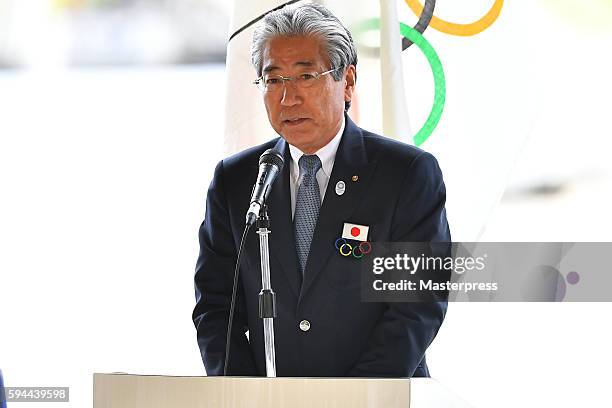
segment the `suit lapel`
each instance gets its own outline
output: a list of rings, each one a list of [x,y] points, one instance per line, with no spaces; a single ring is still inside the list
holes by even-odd
[[[347,115],[345,129],[337,151],[331,176],[327,187],[315,230],[304,275],[304,281],[301,288],[300,301],[323,269],[333,251],[335,240],[341,236],[343,222],[351,222],[350,217],[358,204],[363,198],[375,164],[368,161],[361,129],[356,126]],[[344,194],[340,195],[336,194],[336,184],[342,180],[346,186]],[[354,175],[358,176],[358,181],[351,181]],[[295,253],[295,244],[293,239],[293,253]]]
[[[291,210],[291,200],[289,180],[291,158],[287,144],[284,139],[280,138],[275,147],[278,151],[282,153],[284,158],[284,166],[279,178],[275,182],[267,201],[271,221],[270,228],[271,232],[269,240],[270,252],[274,258],[278,261],[289,282],[291,288],[297,299],[299,292],[301,278],[298,266]]]

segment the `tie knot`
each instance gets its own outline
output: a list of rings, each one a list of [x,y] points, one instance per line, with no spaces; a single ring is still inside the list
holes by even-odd
[[[314,175],[322,167],[322,163],[317,155],[302,155],[299,160],[299,164],[300,170],[302,174]]]

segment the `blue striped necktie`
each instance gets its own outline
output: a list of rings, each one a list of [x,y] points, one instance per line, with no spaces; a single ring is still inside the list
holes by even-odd
[[[318,217],[321,201],[319,187],[316,177],[317,171],[321,168],[322,164],[317,155],[303,155],[299,160],[300,175],[301,183],[298,188],[294,218],[296,249],[301,273],[303,274],[305,269],[311,243]]]

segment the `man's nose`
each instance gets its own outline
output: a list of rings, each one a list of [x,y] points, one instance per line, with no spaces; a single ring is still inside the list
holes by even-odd
[[[293,106],[301,103],[301,98],[299,90],[295,83],[292,79],[291,81],[284,81],[282,98],[281,101],[281,105],[286,106]]]

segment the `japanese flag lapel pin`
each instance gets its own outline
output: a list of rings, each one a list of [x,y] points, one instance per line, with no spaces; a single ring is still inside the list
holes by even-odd
[[[347,239],[359,241],[367,241],[368,234],[369,230],[369,226],[359,225],[360,224],[346,223],[345,221],[343,228],[342,234],[342,238]]]

